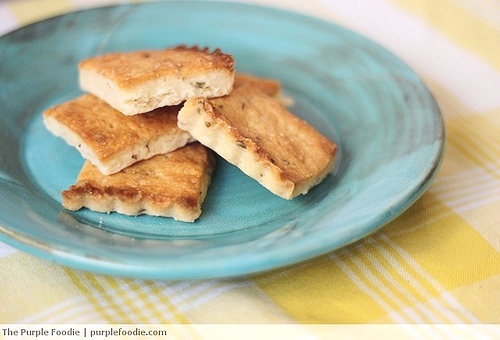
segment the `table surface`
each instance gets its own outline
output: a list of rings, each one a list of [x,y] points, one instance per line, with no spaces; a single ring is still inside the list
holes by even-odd
[[[391,51],[416,71],[436,98],[444,117],[446,132],[446,151],[442,165],[435,179],[423,196],[404,213],[377,232],[353,244],[319,257],[289,267],[240,278],[168,281],[119,278],[75,270],[33,256],[0,242],[0,323],[9,324],[81,323],[102,324],[262,324],[393,324],[500,324],[500,28],[500,2],[493,0],[469,2],[461,0],[387,0],[360,1],[326,0],[299,1],[261,0],[248,2],[296,11],[344,26],[365,35]],[[45,18],[83,8],[119,2],[93,0],[87,1],[12,0],[0,2],[0,35]]]

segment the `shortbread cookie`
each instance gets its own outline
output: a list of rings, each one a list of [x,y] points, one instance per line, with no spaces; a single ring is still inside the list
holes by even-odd
[[[251,85],[259,88],[263,92],[270,96],[279,96],[281,91],[281,84],[278,80],[271,78],[265,78],[256,76],[246,73],[237,72],[235,76],[234,87],[238,87],[244,85]]]
[[[191,135],[177,126],[177,116],[180,106],[163,107],[141,115],[131,116],[125,116],[95,96],[88,93],[76,99],[53,107],[44,112],[44,122],[49,131],[55,135],[61,137],[69,144],[77,148],[83,157],[96,166],[104,174],[112,174],[140,160],[146,159],[158,154],[167,153],[194,141]]]
[[[234,79],[234,58],[218,49],[212,52],[205,48],[180,46],[162,50],[149,50],[129,52],[117,52],[85,59],[79,65],[79,78],[80,86],[83,90],[94,94],[102,99],[119,111],[126,115],[133,115],[147,112],[159,107],[170,105],[176,105],[192,97],[216,97],[225,95],[232,91]]]
[[[63,206],[70,210],[78,210],[85,207],[98,212],[117,212],[128,215],[146,214],[150,215],[170,217],[180,221],[193,222],[200,216],[202,204],[206,196],[215,162],[212,152],[199,143],[193,143],[167,154],[158,155],[146,160],[137,163],[113,175],[103,175],[97,168],[87,161],[84,165],[78,177],[76,184],[62,192]]]
[[[245,173],[256,180],[273,193],[286,199],[290,199],[300,194],[305,194],[311,188],[323,180],[332,169],[336,152],[336,145],[303,120],[289,112],[279,100],[268,95],[249,83],[243,83],[240,85],[236,84],[231,94],[225,97],[210,99],[197,97],[188,100],[180,111],[178,117],[178,123],[180,128],[190,132],[198,141],[212,149],[229,162],[237,166]]]

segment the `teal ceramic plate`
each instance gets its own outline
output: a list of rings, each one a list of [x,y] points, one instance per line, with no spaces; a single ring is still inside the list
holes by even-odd
[[[417,75],[396,57],[368,39],[336,25],[294,13],[252,5],[212,2],[180,1],[116,6],[75,12],[24,27],[0,38],[0,151],[0,239],[24,251],[76,268],[105,274],[154,279],[179,279],[235,276],[259,272],[299,262],[347,245],[375,231],[400,214],[414,202],[428,186],[440,163],[444,138],[443,121],[435,101]],[[177,222],[171,219],[146,216],[130,217],[117,214],[102,214],[85,210],[70,212],[62,209],[60,191],[74,183],[83,160],[76,151],[48,132],[43,126],[41,114],[48,107],[79,96],[76,64],[84,58],[108,52],[174,46],[180,44],[217,47],[235,56],[237,70],[280,79],[287,95],[296,101],[291,110],[308,121],[340,146],[337,165],[327,179],[305,195],[289,201],[276,197],[220,158],[199,220],[194,223]]]

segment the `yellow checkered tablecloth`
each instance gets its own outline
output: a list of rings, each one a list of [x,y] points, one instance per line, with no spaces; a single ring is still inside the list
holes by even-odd
[[[294,266],[248,277],[216,280],[153,281],[103,276],[71,269],[31,256],[0,242],[0,324],[263,324],[354,324],[500,324],[500,2],[496,0],[374,0],[370,1],[318,0],[305,1],[261,0],[249,2],[297,11],[345,26],[367,36],[393,52],[412,67],[423,79],[437,99],[445,120],[447,144],[445,157],[439,173],[427,192],[404,214],[376,233],[347,247]],[[0,0],[0,34],[46,17],[86,7],[110,3],[110,1],[59,0]]]

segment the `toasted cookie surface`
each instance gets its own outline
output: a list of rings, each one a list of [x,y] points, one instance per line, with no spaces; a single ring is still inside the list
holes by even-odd
[[[158,155],[130,166],[117,173],[110,175],[104,175],[88,161],[83,166],[76,183],[62,193],[64,208],[71,210],[78,210],[84,207],[100,212],[117,212],[129,215],[145,214],[170,217],[181,221],[192,222],[200,216],[202,204],[206,196],[215,162],[212,152],[199,143],[193,143],[167,154]]]
[[[263,92],[270,96],[278,96],[281,91],[281,83],[275,79],[270,78],[266,78],[260,77],[245,73],[237,72],[235,76],[234,87],[239,87],[245,85],[250,85],[259,88]]]
[[[232,90],[234,79],[234,59],[231,55],[223,53],[218,49],[210,51],[206,48],[202,49],[195,47],[180,46],[161,50],[150,50],[127,52],[117,52],[85,59],[79,63],[79,82],[82,89],[96,95],[127,116],[147,112],[161,106],[176,105],[192,97],[198,96],[207,97],[215,97],[228,94]]]
[[[179,127],[188,131],[199,141],[212,149],[275,194],[287,199],[306,193],[309,189],[323,180],[333,167],[337,146],[310,125],[287,110],[279,100],[268,95],[250,82],[243,82],[236,84],[231,94],[223,97],[210,99],[204,98],[193,98],[187,101],[179,112],[178,121]]]
[[[85,159],[96,165],[103,174],[109,174],[114,173],[140,160],[149,158],[157,154],[165,153],[181,147],[195,140],[189,133],[178,128],[177,123],[177,116],[180,106],[163,107],[141,115],[131,116],[123,115],[100,99],[91,94],[87,94],[65,103],[50,108],[44,112],[44,122],[49,131],[56,135],[61,137],[69,144],[77,148]]]

